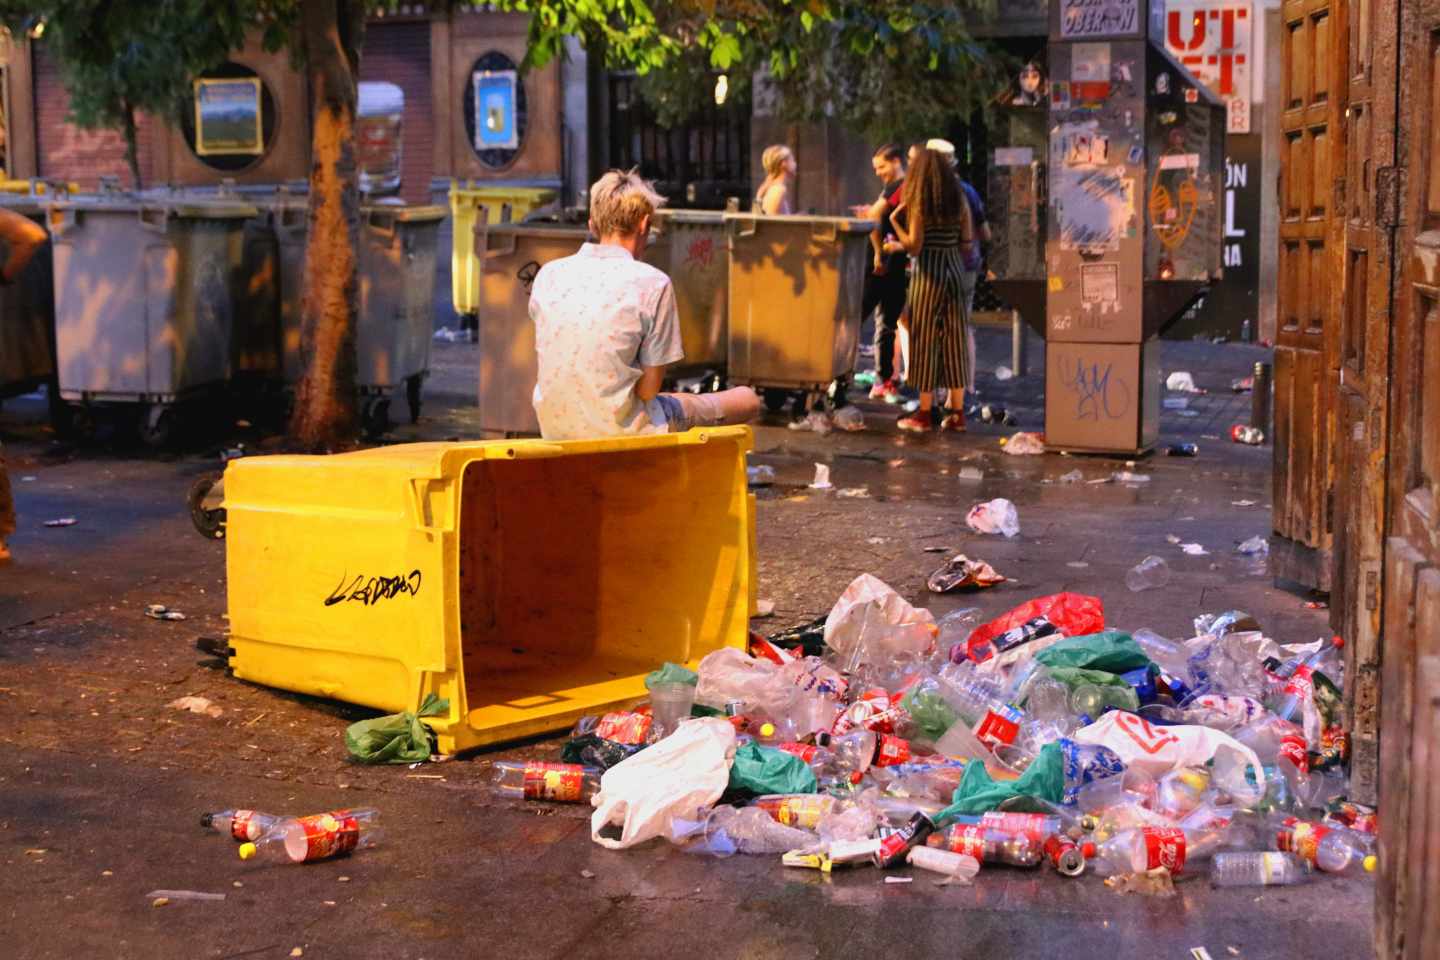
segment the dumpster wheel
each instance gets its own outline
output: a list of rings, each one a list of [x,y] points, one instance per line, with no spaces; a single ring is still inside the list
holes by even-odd
[[[764,404],[767,410],[773,413],[779,413],[791,397],[791,391],[778,388],[764,388],[762,396]]]
[[[153,450],[167,447],[174,438],[178,417],[172,407],[165,405],[153,405],[144,410],[139,426],[139,435],[142,442]]]
[[[223,474],[209,474],[199,478],[192,484],[187,497],[187,503],[192,521],[197,531],[208,539],[225,539],[226,512],[223,507],[207,507],[205,502],[215,485],[222,478]]]
[[[372,439],[377,439],[383,436],[390,428],[390,400],[386,397],[371,397],[365,401],[362,410],[362,424],[366,436]]]

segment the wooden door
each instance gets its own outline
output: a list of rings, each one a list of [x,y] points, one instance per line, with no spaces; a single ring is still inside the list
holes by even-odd
[[[1379,200],[1398,210],[1393,328],[1391,335],[1391,380],[1387,498],[1390,535],[1386,542],[1383,591],[1380,813],[1380,874],[1376,898],[1376,948],[1380,957],[1431,960],[1440,955],[1440,727],[1440,0],[1400,0],[1399,30],[1390,36],[1400,54],[1396,168],[1376,177]]]
[[[1348,53],[1345,23],[1346,0],[1286,0],[1283,5],[1283,73],[1280,193],[1279,324],[1274,361],[1274,483],[1272,565],[1274,575],[1329,590],[1332,541],[1330,509],[1334,423],[1333,385],[1338,365],[1337,328],[1339,285],[1344,269],[1343,212],[1334,204],[1335,178],[1344,176],[1344,111]]]
[[[1336,405],[1334,500],[1334,550],[1331,601],[1331,625],[1346,641],[1346,701],[1351,724],[1350,798],[1373,805],[1376,801],[1382,564],[1384,540],[1395,218],[1394,203],[1379,194],[1391,186],[1396,152],[1396,95],[1398,0],[1348,0],[1349,67],[1346,118],[1347,161],[1343,179],[1337,180],[1336,202],[1345,212],[1345,236],[1342,310],[1338,314],[1338,369],[1332,384]]]

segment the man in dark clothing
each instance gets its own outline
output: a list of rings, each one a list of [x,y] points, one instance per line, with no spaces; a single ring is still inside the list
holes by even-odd
[[[868,207],[856,209],[856,213],[876,221],[876,226],[871,235],[873,257],[872,268],[866,275],[862,305],[862,322],[879,306],[882,315],[875,329],[877,377],[869,397],[895,403],[901,400],[894,364],[895,345],[899,319],[906,303],[908,255],[890,230],[890,215],[901,201],[905,170],[902,150],[893,144],[886,144],[876,151],[872,159],[873,170],[883,185],[878,198]]]

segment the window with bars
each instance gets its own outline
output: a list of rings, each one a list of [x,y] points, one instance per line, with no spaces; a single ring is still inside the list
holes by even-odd
[[[729,97],[723,105],[707,103],[684,123],[667,129],[657,122],[652,108],[640,96],[633,73],[611,73],[608,78],[609,118],[607,167],[626,169],[637,166],[644,177],[654,180],[672,207],[723,209],[727,196],[749,197],[750,107],[749,98]]]

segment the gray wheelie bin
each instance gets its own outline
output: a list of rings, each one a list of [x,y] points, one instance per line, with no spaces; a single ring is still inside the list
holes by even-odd
[[[536,376],[535,330],[528,313],[530,287],[540,268],[550,261],[576,253],[589,236],[585,227],[505,222],[477,225],[474,232],[475,252],[480,264],[480,281],[475,304],[479,337],[479,426],[486,435],[537,435],[540,429],[532,402]]]
[[[653,219],[653,236],[643,259],[668,274],[673,284],[685,358],[667,370],[667,375],[679,378],[702,376],[724,377],[728,350],[728,277],[729,267],[724,214],[720,211],[680,210],[660,209]]]
[[[141,438],[152,445],[165,444],[175,427],[176,403],[227,387],[234,369],[233,344],[235,308],[241,297],[244,222],[256,215],[256,207],[231,199],[150,198],[119,194],[61,199],[48,208],[53,247],[58,382],[61,397],[74,406],[78,424],[92,422],[95,413],[115,406],[139,407]]]
[[[728,351],[727,366],[730,383],[767,388],[767,401],[777,392],[826,390],[835,381],[845,381],[853,371],[857,355],[864,276],[869,258],[869,238],[873,221],[850,218],[803,216],[771,216],[725,213],[729,250]]]

